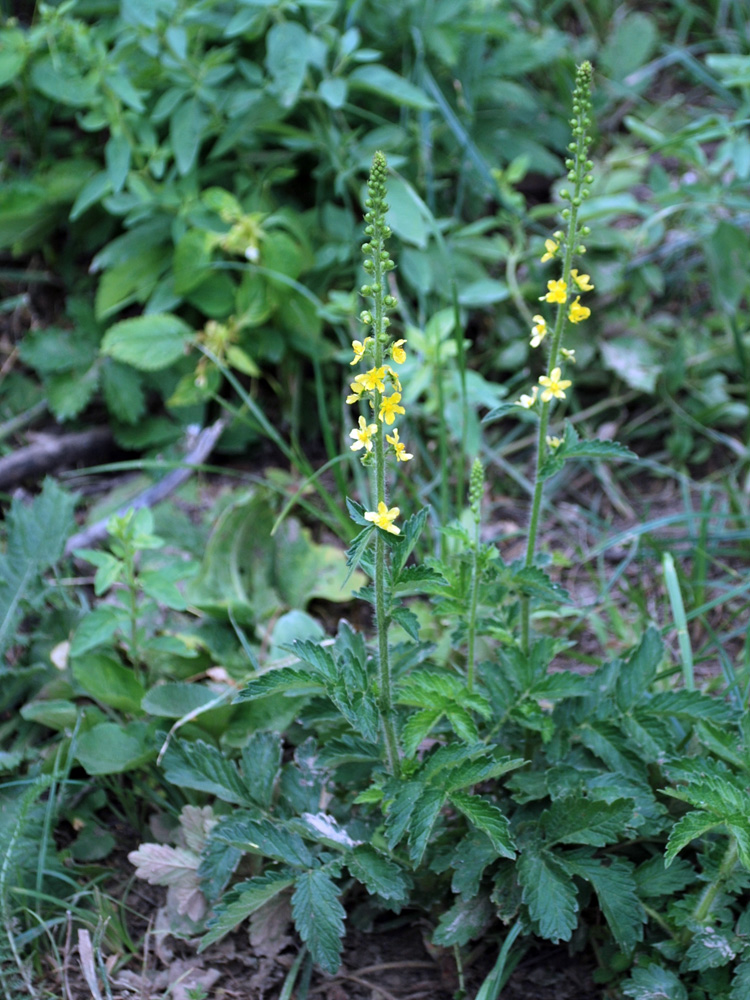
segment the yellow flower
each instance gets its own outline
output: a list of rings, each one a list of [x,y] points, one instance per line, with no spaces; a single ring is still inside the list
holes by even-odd
[[[550,376],[539,376],[539,384],[545,388],[541,395],[542,402],[548,402],[553,398],[562,399],[566,398],[564,390],[571,386],[571,380],[561,379],[561,368],[555,367],[550,374]]]
[[[371,440],[373,435],[377,433],[377,424],[372,424],[368,425],[364,417],[359,415],[358,423],[359,429],[353,428],[348,435],[356,442],[350,446],[351,451],[356,451],[365,448],[367,452],[371,452],[373,445]]]
[[[591,310],[587,307],[580,304],[580,296],[577,296],[571,305],[569,311],[569,317],[570,322],[576,324],[588,318],[591,314]]]
[[[522,407],[528,409],[532,407],[536,401],[539,390],[539,386],[533,385],[531,395],[523,394],[521,396],[514,404]]]
[[[545,239],[545,246],[546,252],[541,258],[541,262],[544,263],[554,258],[559,250],[560,244],[556,240],[550,239]]]
[[[372,337],[366,337],[362,343],[355,339],[352,343],[352,347],[354,351],[354,358],[350,363],[350,365],[354,365],[361,361],[364,354],[367,348],[368,343],[372,342]]]
[[[592,291],[595,286],[590,283],[590,275],[586,274],[579,275],[577,269],[571,269],[570,274],[572,279],[578,290],[585,292]]]
[[[560,349],[562,355],[564,359],[574,364],[576,363],[575,349],[569,349],[562,347]]]
[[[391,348],[391,356],[393,361],[398,364],[403,364],[406,359],[406,353],[401,345],[405,344],[407,341],[403,339],[394,342]]]
[[[546,443],[550,449],[555,450],[560,447],[562,443],[562,439],[558,437],[554,436],[546,436]]]
[[[399,440],[399,433],[397,428],[394,428],[392,435],[386,435],[386,441],[393,446],[397,462],[405,462],[413,458],[413,455],[405,451],[405,444]]]
[[[364,386],[356,381],[349,384],[352,391],[346,398],[346,403],[351,404],[359,402],[364,391]]]
[[[378,512],[365,512],[364,518],[369,521],[374,522],[376,526],[388,532],[396,535],[400,535],[400,528],[392,523],[399,515],[400,509],[396,507],[388,509],[386,504],[381,501],[378,505]]]
[[[548,331],[546,321],[541,315],[536,315],[532,317],[535,324],[532,329],[532,337],[529,345],[533,348],[538,347],[544,339]]]
[[[393,425],[397,413],[405,414],[405,409],[399,405],[401,398],[401,393],[395,392],[391,396],[382,398],[378,416],[381,421],[385,421],[389,425]]]
[[[548,291],[545,295],[540,297],[540,301],[546,300],[551,303],[565,303],[567,300],[567,283],[562,279],[557,280],[551,280],[547,282]]]
[[[362,374],[356,376],[355,381],[361,384],[365,390],[370,391],[376,390],[381,392],[385,389],[384,379],[387,369],[384,365],[383,367],[374,368]]]

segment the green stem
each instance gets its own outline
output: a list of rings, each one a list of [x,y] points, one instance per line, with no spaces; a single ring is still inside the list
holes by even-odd
[[[475,521],[475,534],[472,557],[469,609],[467,661],[467,688],[470,693],[474,690],[475,666],[475,655],[476,621],[478,601],[478,562],[480,539],[480,522],[478,517]]]
[[[738,857],[737,841],[734,836],[730,835],[729,843],[715,879],[706,887],[692,913],[692,922],[700,924],[704,923],[710,915],[714,902],[724,883],[734,870]]]
[[[383,529],[376,527],[375,568],[375,608],[378,643],[379,691],[379,704],[389,772],[395,776],[400,775],[400,761],[393,709],[388,628],[390,620],[389,603],[386,592],[387,558],[386,545]],[[377,239],[373,239],[374,284],[377,289],[375,296],[374,337],[374,365],[376,369],[383,365],[383,343],[385,333],[383,291],[386,276],[382,265],[381,252],[384,248],[383,236],[378,234]],[[379,421],[378,431],[375,437],[375,510],[379,509],[379,503],[387,504],[386,489],[386,462],[385,421]],[[374,402],[376,420],[380,411],[381,394],[376,390]]]

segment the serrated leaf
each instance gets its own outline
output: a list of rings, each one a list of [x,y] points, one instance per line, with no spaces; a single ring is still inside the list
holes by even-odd
[[[410,758],[415,754],[420,745],[443,715],[443,709],[425,709],[411,714],[401,729],[401,739],[405,755]]]
[[[719,722],[729,722],[732,716],[732,708],[728,703],[714,697],[710,697],[698,691],[679,690],[655,693],[643,707],[651,714],[658,714],[691,720],[697,722],[708,720]]]
[[[420,623],[416,615],[410,609],[400,606],[393,609],[391,614],[392,620],[403,628],[410,637],[416,641],[419,641]]]
[[[340,964],[341,940],[344,933],[345,912],[339,900],[339,890],[326,872],[319,869],[304,873],[297,878],[292,898],[292,912],[295,925],[302,939],[307,945],[314,961],[327,972],[335,974]]]
[[[684,963],[686,968],[695,971],[702,971],[723,966],[734,960],[736,953],[728,936],[712,927],[704,927],[697,931],[685,955]]]
[[[433,943],[443,947],[463,946],[479,936],[487,927],[495,914],[488,898],[484,893],[469,899],[461,898],[445,913],[441,916],[437,927],[433,935]]]
[[[294,874],[284,870],[267,873],[238,884],[226,893],[221,903],[216,906],[212,915],[207,924],[208,930],[200,942],[199,951],[203,951],[211,944],[217,941],[263,905],[294,884]]]
[[[234,763],[229,760],[216,748],[199,740],[193,743],[182,740],[174,740],[169,744],[162,763],[167,780],[178,786],[210,793],[229,803],[244,805],[250,804],[250,797]]]
[[[616,696],[619,709],[624,712],[641,700],[650,687],[656,675],[657,670],[664,654],[664,646],[659,631],[650,626],[644,634],[639,645],[619,671],[616,686]]]
[[[517,864],[517,876],[522,888],[522,898],[541,937],[556,943],[561,940],[569,941],[577,922],[578,905],[575,887],[568,873],[553,855],[542,849],[532,847],[522,854]]]
[[[516,570],[511,579],[511,586],[518,590],[523,595],[562,603],[570,602],[570,597],[567,591],[559,584],[555,583],[539,567],[529,566]]]
[[[409,826],[413,811],[418,800],[424,794],[425,786],[421,781],[401,781],[397,787],[387,807],[386,818],[386,838],[389,849],[392,850],[398,843]]]
[[[409,856],[416,867],[420,864],[430,836],[442,808],[445,797],[444,793],[441,789],[427,788],[416,802],[412,812],[409,833]]]
[[[629,980],[622,985],[622,992],[633,1000],[689,1000],[686,988],[673,972],[657,965],[651,965],[646,968],[638,968],[634,969]]]
[[[322,681],[310,671],[288,667],[270,671],[250,680],[237,696],[237,700],[250,700],[276,694],[284,694],[290,696],[323,692],[324,688]]]
[[[210,902],[217,900],[226,886],[237,867],[243,855],[242,850],[226,842],[209,837],[208,843],[202,849],[198,875],[203,893]]]
[[[525,761],[521,758],[499,757],[500,747],[493,754],[486,751],[483,755],[475,759],[461,763],[447,769],[445,773],[437,779],[446,790],[450,792],[466,788],[497,777],[523,765]]]
[[[401,901],[406,900],[411,884],[411,880],[406,872],[397,864],[384,856],[367,844],[356,847],[347,857],[346,864],[351,874],[366,887],[369,892],[390,900]]]
[[[621,858],[612,858],[605,864],[595,858],[575,858],[565,857],[562,862],[569,872],[591,882],[612,934],[622,950],[628,954],[632,953],[637,943],[643,939],[643,926],[646,921],[646,913],[636,893],[633,864]]]
[[[672,896],[680,892],[696,880],[696,874],[691,865],[685,859],[679,858],[671,860],[669,869],[665,865],[664,859],[660,856],[656,856],[639,866],[635,872],[635,879],[639,896],[646,899],[661,896]]]
[[[132,367],[112,361],[102,367],[102,386],[105,400],[108,409],[118,420],[128,424],[135,424],[143,414],[146,407],[146,400],[139,373]]]
[[[327,741],[320,749],[319,762],[322,767],[335,767],[350,763],[372,763],[379,762],[382,757],[380,748],[374,743],[352,735],[342,737]]]
[[[357,525],[368,528],[372,527],[371,523],[364,517],[365,509],[362,505],[348,497],[345,500],[350,517]]]
[[[120,321],[108,329],[103,338],[101,348],[102,353],[142,371],[156,371],[167,367],[182,357],[193,331],[181,318],[168,313],[144,315]]]
[[[497,861],[497,851],[488,837],[474,829],[457,845],[450,863],[454,870],[451,885],[452,890],[456,893],[469,897],[477,895],[483,874],[487,867]]]
[[[634,803],[629,799],[617,799],[611,802],[583,798],[576,796],[566,796],[555,801],[549,809],[542,814],[541,822],[546,834],[545,841],[550,846],[556,843],[581,844],[603,847],[616,842],[632,817]]]
[[[264,809],[269,808],[272,802],[274,789],[281,765],[282,749],[281,739],[278,734],[269,732],[257,732],[252,734],[246,745],[242,749],[242,765],[250,798]]]
[[[474,826],[488,837],[497,853],[501,856],[511,859],[515,858],[515,847],[507,819],[498,806],[480,797],[461,792],[452,792],[449,797],[451,802]]]
[[[161,844],[146,843],[128,854],[128,860],[136,867],[136,876],[154,885],[173,885],[185,882],[186,878],[197,885],[197,871],[199,864],[199,856],[193,851]]]
[[[729,996],[729,1000],[750,1000],[750,959],[746,958],[735,967],[734,974],[732,980],[732,987]]]
[[[340,826],[334,817],[322,811],[315,813],[304,813],[297,819],[289,821],[289,826],[300,833],[305,838],[340,850],[354,847],[362,841],[354,841],[347,831]]]
[[[305,868],[313,865],[313,856],[301,836],[282,825],[267,819],[257,819],[247,815],[226,817],[219,822],[212,832],[212,839],[227,843],[248,853],[257,854],[299,868]]]
[[[0,557],[0,655],[15,638],[15,630],[26,606],[34,607],[46,592],[40,575],[58,560],[62,554],[65,542],[75,527],[73,517],[75,497],[64,491],[51,479],[46,479],[39,495],[29,505],[14,496],[5,519],[7,541],[5,551]]]
[[[294,643],[292,649],[301,661],[314,668],[318,675],[326,681],[335,681],[337,674],[337,666],[330,652],[319,644],[309,640],[301,640]]]
[[[685,814],[675,825],[670,833],[665,850],[665,865],[669,866],[678,853],[693,840],[697,839],[710,830],[721,824],[721,819],[708,813],[695,811]]]

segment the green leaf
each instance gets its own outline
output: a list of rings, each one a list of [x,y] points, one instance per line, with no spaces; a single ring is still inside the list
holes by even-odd
[[[735,967],[734,974],[732,980],[732,988],[729,996],[729,1000],[750,1000],[750,959],[746,958]]]
[[[297,878],[292,898],[292,912],[295,925],[302,939],[307,945],[315,963],[331,974],[335,974],[340,964],[341,940],[344,933],[345,911],[339,900],[339,891],[330,877],[323,871],[319,869],[304,873]]]
[[[5,552],[0,555],[0,655],[6,650],[15,637],[15,631],[25,610],[38,607],[46,590],[40,575],[61,557],[65,542],[75,527],[73,517],[75,497],[58,487],[52,479],[46,479],[39,495],[28,505],[18,498],[12,500],[5,519],[6,541]]]
[[[417,802],[424,794],[425,786],[421,781],[403,781],[398,784],[393,794],[387,794],[387,798],[391,798],[386,810],[386,838],[389,849],[393,850],[398,843],[409,826],[412,815]]]
[[[94,73],[83,76],[73,59],[48,55],[42,55],[33,62],[30,78],[34,87],[56,104],[62,104],[77,108],[83,108],[96,102],[97,92]]]
[[[97,389],[99,380],[99,367],[94,365],[84,371],[74,371],[52,375],[45,379],[45,393],[51,410],[59,421],[66,421],[80,414],[91,401]]]
[[[149,314],[120,321],[108,329],[102,341],[102,353],[142,371],[156,371],[167,367],[183,356],[192,333],[191,328],[178,317],[168,313]]]
[[[221,902],[215,907],[212,915],[207,924],[208,931],[200,941],[199,951],[203,951],[211,944],[217,941],[266,903],[294,884],[294,874],[284,870],[272,871],[240,883],[227,892]]]
[[[545,841],[550,846],[556,843],[581,844],[604,847],[616,841],[632,818],[634,806],[632,799],[617,799],[611,802],[574,796],[566,796],[555,801],[550,808],[542,814],[541,822],[546,834]]]
[[[407,757],[413,757],[420,745],[443,715],[443,711],[440,707],[436,709],[425,709],[411,714],[402,728],[401,739],[404,751]]]
[[[268,809],[272,802],[275,785],[281,765],[282,747],[281,737],[275,732],[257,732],[252,734],[242,749],[242,763],[249,794],[253,801],[263,808]]]
[[[441,916],[437,927],[433,935],[433,944],[444,947],[462,947],[481,935],[487,928],[494,916],[493,908],[487,895],[482,894],[469,899],[459,898],[449,910]]]
[[[312,866],[313,858],[301,835],[267,819],[256,819],[250,816],[230,816],[221,820],[212,832],[212,838],[238,848],[248,853],[255,854],[299,868],[306,868]]]
[[[141,713],[141,701],[145,692],[144,688],[131,669],[111,657],[97,653],[89,653],[72,659],[72,672],[75,679],[87,693],[103,704],[124,712],[133,713]]]
[[[312,54],[308,32],[297,22],[285,20],[274,24],[266,34],[266,66],[273,81],[272,91],[278,96],[282,107],[291,109],[297,101],[307,70],[307,66]]]
[[[105,146],[104,150],[106,169],[112,190],[116,192],[121,191],[125,183],[130,168],[131,156],[131,146],[124,134],[111,134]]]
[[[574,858],[566,857],[562,862],[569,872],[590,882],[596,893],[600,906],[611,931],[620,948],[627,954],[632,953],[637,943],[643,939],[643,926],[647,918],[643,906],[637,897],[633,865],[623,858],[610,858],[605,864],[595,858]]]
[[[635,968],[631,976],[622,986],[622,992],[633,1000],[688,1000],[688,994],[685,987],[675,974],[659,965],[651,965],[646,968]]]
[[[200,285],[211,273],[211,257],[212,243],[211,234],[198,230],[189,230],[180,239],[175,247],[174,258],[174,289],[177,295],[185,295]]]
[[[664,655],[664,646],[659,631],[653,627],[648,627],[639,645],[619,671],[616,687],[617,706],[624,712],[640,701],[649,690]]]
[[[168,257],[164,246],[156,245],[148,248],[136,256],[130,258],[106,270],[98,284],[95,302],[95,315],[98,320],[106,319],[134,302],[145,303],[154,290],[164,269],[168,262]],[[128,358],[122,358],[126,363]]]
[[[308,640],[300,640],[293,644],[293,651],[299,658],[303,662],[314,668],[317,674],[327,681],[335,681],[337,673],[337,667],[330,652],[318,643]]]
[[[445,798],[445,794],[442,789],[432,788],[426,788],[422,794],[415,803],[410,817],[409,840],[409,856],[416,868],[421,862],[431,833],[441,811]]]
[[[670,833],[665,850],[665,865],[669,866],[679,852],[692,841],[701,837],[710,830],[720,825],[722,821],[714,815],[704,812],[693,811],[688,813],[677,822]]]
[[[151,715],[159,717],[178,719],[191,713],[195,713],[217,700],[218,692],[198,683],[178,682],[166,682],[150,689],[143,698],[142,708]]]
[[[364,885],[371,894],[376,894],[386,899],[402,902],[406,900],[411,886],[411,878],[399,865],[385,857],[369,845],[359,845],[347,856],[346,864],[352,876]]]
[[[736,953],[729,937],[712,927],[704,927],[697,931],[685,955],[684,964],[686,969],[697,971],[722,967],[735,959]]]
[[[119,629],[123,628],[129,623],[129,617],[124,608],[105,604],[86,614],[76,629],[70,648],[70,655],[74,658],[82,655],[99,646],[109,643]]]
[[[170,140],[178,171],[182,175],[187,174],[195,164],[203,135],[209,119],[197,98],[191,97],[179,105],[172,114],[170,120]]]
[[[202,850],[198,874],[202,890],[207,899],[212,902],[219,898],[237,867],[243,855],[242,850],[224,842],[212,839],[209,835],[209,840]]]
[[[419,642],[420,623],[416,615],[408,608],[404,606],[398,606],[393,609],[391,615],[392,621],[401,626],[412,639]]]
[[[729,704],[716,698],[705,695],[698,691],[690,691],[684,690],[658,692],[650,698],[645,708],[648,713],[680,718],[698,722],[709,720],[717,722],[729,722],[732,716],[732,709]]]
[[[0,32],[0,86],[5,86],[18,78],[26,62],[27,50],[26,33],[16,28],[6,28]]]
[[[125,727],[113,722],[105,722],[97,725],[80,736],[76,745],[76,758],[90,776],[122,773],[142,765],[155,755],[143,724],[132,723]]]
[[[374,92],[383,99],[397,104],[404,105],[422,110],[431,110],[435,107],[434,103],[421,88],[417,87],[391,70],[379,64],[360,66],[351,73],[348,78],[349,85],[352,90],[361,89]]]
[[[166,779],[177,786],[207,792],[233,804],[246,805],[250,803],[250,797],[234,763],[229,760],[216,748],[199,740],[193,743],[175,739],[169,745],[162,761]]]
[[[696,874],[691,865],[685,859],[677,858],[670,861],[670,867],[666,868],[664,859],[660,856],[656,856],[643,863],[635,870],[635,879],[639,896],[646,899],[661,896],[674,896],[696,881]]]
[[[97,352],[96,344],[86,337],[77,335],[76,331],[55,327],[27,331],[18,346],[20,358],[42,375],[47,375],[84,369],[95,361]]]
[[[543,849],[531,847],[521,855],[516,867],[518,879],[523,889],[522,899],[528,908],[530,916],[540,936],[556,943],[561,940],[569,941],[577,922],[578,905],[575,887],[568,873],[555,857]]]
[[[280,693],[292,696],[303,694],[319,693],[325,690],[323,683],[313,672],[289,667],[272,670],[256,678],[251,679],[238,695],[236,700],[249,700]]]
[[[478,796],[458,791],[450,794],[450,801],[474,826],[489,838],[496,852],[501,856],[511,859],[515,858],[515,847],[507,819],[498,806]]]
[[[145,412],[146,404],[145,394],[142,387],[141,377],[134,368],[110,360],[102,369],[102,386],[106,403],[111,414],[124,423],[135,424]]]
[[[539,567],[530,566],[520,568],[515,571],[511,579],[511,586],[518,589],[522,595],[549,600],[559,603],[570,602],[570,597],[567,591],[559,584],[555,583]]]

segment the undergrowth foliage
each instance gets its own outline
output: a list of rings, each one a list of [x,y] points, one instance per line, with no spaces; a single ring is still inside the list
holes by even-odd
[[[538,543],[544,496],[568,463],[637,460],[616,442],[586,438],[560,413],[578,390],[571,330],[591,318],[592,277],[580,268],[590,228],[581,221],[592,182],[592,66],[583,61],[576,76],[560,226],[545,240],[542,261],[556,267],[531,316],[530,346],[544,355],[543,372],[529,391],[491,411],[484,421],[519,420],[534,427],[536,450],[524,555],[509,562],[482,535],[485,470],[479,457],[455,474],[467,487],[462,517],[440,521],[433,555],[426,555],[429,509],[420,506],[410,478],[424,459],[409,401],[412,352],[431,326],[448,329],[443,310],[424,326],[397,331],[389,187],[401,190],[382,151],[375,152],[365,194],[361,335],[345,358],[351,419],[339,448],[361,477],[360,502],[320,492],[326,514],[346,526],[348,578],[372,611],[373,635],[342,618],[331,636],[303,610],[312,593],[334,600],[326,576],[343,569],[341,553],[319,544],[261,489],[224,507],[200,565],[170,559],[169,525],[145,509],[111,517],[107,550],[79,549],[75,554],[95,567],[93,609],[59,599],[48,630],[65,637],[37,657],[55,662],[55,677],[40,666],[0,669],[20,718],[2,722],[14,743],[0,759],[6,769],[34,757],[38,726],[60,732],[55,751],[29,763],[25,779],[10,783],[0,804],[0,957],[14,972],[3,979],[6,998],[34,991],[22,948],[38,934],[27,900],[31,899],[46,930],[57,920],[45,907],[78,886],[63,866],[101,861],[114,846],[97,814],[106,806],[141,830],[152,804],[161,816],[160,843],[144,843],[129,856],[139,878],[168,887],[166,910],[171,932],[207,949],[241,925],[294,927],[303,949],[284,990],[316,965],[332,975],[339,968],[348,919],[364,928],[395,919],[423,921],[434,947],[450,949],[460,969],[477,942],[489,942],[498,955],[475,1000],[496,1000],[515,965],[534,938],[596,953],[599,981],[635,1000],[750,1000],[750,728],[744,695],[725,700],[697,690],[686,663],[678,682],[660,630],[651,623],[622,655],[598,663],[588,676],[560,665],[576,655],[574,642],[557,628],[572,602]],[[19,625],[42,613],[52,570],[72,529],[73,499],[49,483],[32,504],[11,506],[0,586],[0,649],[17,657],[37,640]],[[213,188],[203,193],[202,206],[225,223],[221,237],[202,228],[202,209],[179,240],[185,296],[201,287],[184,276],[194,255],[207,267],[213,252],[241,255],[252,264],[275,247],[300,248],[302,237],[283,215],[248,214],[228,192]],[[184,401],[211,395],[226,364],[251,376],[256,362],[243,350],[242,321],[224,316],[207,323],[195,342],[203,354],[174,388]],[[124,365],[142,350],[153,318],[134,317],[109,328],[102,356]],[[79,211],[105,196],[131,163],[121,134],[108,140],[108,172],[89,180]],[[163,316],[157,369],[181,358],[188,337],[182,319]],[[278,51],[279,101],[296,99],[304,80],[282,75]],[[78,836],[58,852],[50,832],[60,816]],[[174,149],[179,173],[187,177],[198,153],[196,147]],[[259,645],[255,641],[265,599],[266,621],[288,607]],[[102,924],[75,897],[75,918],[101,931]],[[194,115],[198,98],[171,109],[179,121]],[[283,312],[285,299],[275,284],[272,304],[261,307]],[[217,616],[194,628],[188,616],[199,610]],[[272,427],[247,392],[242,403]],[[436,396],[442,393],[438,336]],[[301,298],[298,270],[287,285]],[[296,34],[286,21],[279,46]],[[329,79],[324,100],[337,100]]]

